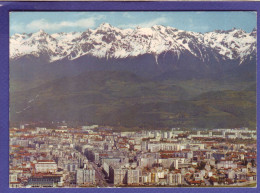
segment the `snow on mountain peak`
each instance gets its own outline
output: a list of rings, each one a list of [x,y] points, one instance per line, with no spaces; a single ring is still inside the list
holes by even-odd
[[[108,23],[103,23],[99,25],[96,29],[97,31],[100,30],[105,31],[109,31],[117,29],[117,28],[112,26]]]
[[[234,29],[226,31],[217,30],[203,34],[195,32],[189,32],[161,25],[155,25],[149,28],[122,29],[111,26],[109,23],[103,23],[95,29],[89,29],[84,32],[59,33],[51,34],[47,34],[43,29],[33,34],[15,34],[10,37],[10,59],[17,59],[26,55],[33,55],[37,57],[44,53],[48,55],[51,62],[67,58],[73,60],[87,54],[101,58],[124,58],[130,56],[136,56],[148,53],[155,55],[155,57],[162,53],[170,52],[175,53],[179,57],[180,53],[184,52],[188,52],[204,61],[208,54],[207,51],[212,50],[223,58],[230,59],[237,59],[242,60],[256,50],[256,32],[247,33],[240,29]]]
[[[45,33],[45,32],[42,28],[41,30],[40,28],[39,33]]]
[[[50,35],[43,30],[43,29],[40,29],[40,30],[32,35],[37,36],[41,36]]]
[[[101,23],[99,27],[104,28],[108,28],[113,27],[108,23],[102,23],[102,25]]]

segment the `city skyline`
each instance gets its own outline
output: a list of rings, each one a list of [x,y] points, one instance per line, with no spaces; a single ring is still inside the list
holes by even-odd
[[[197,129],[189,130],[183,130],[179,128],[173,128],[169,130],[146,130],[122,132],[114,131],[113,128],[95,125],[87,125],[75,128],[68,127],[65,122],[55,128],[43,127],[27,124],[22,124],[18,127],[10,127],[10,188],[39,188],[54,187],[58,188],[87,187],[198,187],[256,187],[256,131],[245,128],[202,130]]]

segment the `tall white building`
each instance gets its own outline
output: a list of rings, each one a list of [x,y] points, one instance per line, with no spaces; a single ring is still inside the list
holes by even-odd
[[[115,185],[126,184],[127,182],[127,169],[114,169],[114,183]]]
[[[127,184],[130,184],[128,185],[133,184],[139,184],[139,170],[128,170],[127,175]]]
[[[76,182],[78,185],[87,184],[95,184],[95,170],[93,169],[78,169],[76,172]]]
[[[183,178],[181,174],[180,173],[174,174],[176,173],[170,173],[168,174],[167,175],[167,183],[170,185],[176,185],[183,184]]]

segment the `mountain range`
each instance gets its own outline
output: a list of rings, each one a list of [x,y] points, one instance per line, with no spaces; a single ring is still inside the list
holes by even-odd
[[[60,33],[48,34],[42,30],[32,34],[15,34],[10,37],[10,120],[15,121],[46,120],[69,120],[107,125],[119,125],[129,127],[137,126],[148,127],[170,127],[174,126],[187,127],[235,127],[246,126],[255,127],[256,103],[255,93],[256,87],[256,29],[249,33],[239,29],[235,29],[224,31],[220,30],[204,33],[191,32],[160,25],[156,25],[150,28],[119,29],[107,23],[103,23],[95,29],[89,29],[83,32]]]

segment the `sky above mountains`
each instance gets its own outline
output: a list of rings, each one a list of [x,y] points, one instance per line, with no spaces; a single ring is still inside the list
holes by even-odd
[[[10,35],[17,33],[33,33],[42,29],[49,33],[83,31],[90,28],[93,29],[97,27],[104,22],[123,29],[139,27],[150,27],[154,25],[161,25],[170,26],[179,29],[189,31],[200,32],[204,33],[205,32],[213,31],[217,29],[224,30],[228,30],[234,28],[244,29],[247,32],[251,32],[256,27],[257,21],[256,12],[243,11],[209,12],[200,12],[188,11],[178,12],[173,12],[10,12]]]

